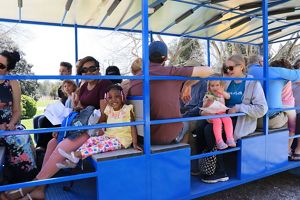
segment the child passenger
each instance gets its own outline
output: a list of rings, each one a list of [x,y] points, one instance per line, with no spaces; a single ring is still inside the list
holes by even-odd
[[[65,94],[68,98],[65,103],[65,107],[69,108],[73,108],[74,106],[72,102],[72,98],[74,94],[75,90],[76,92],[77,87],[75,82],[71,80],[64,80],[62,85],[62,89]]]
[[[135,126],[126,126],[122,127],[107,128],[105,132],[101,131],[98,132],[99,136],[91,137],[75,152],[67,153],[63,149],[58,149],[59,153],[70,161],[74,163],[78,163],[80,159],[84,159],[94,154],[117,150],[124,148],[128,148],[132,143],[134,148],[138,150],[142,150],[137,143],[137,131]],[[117,85],[113,85],[107,90],[109,91],[105,94],[105,98],[108,104],[105,109],[104,112],[99,121],[101,122],[114,123],[130,122],[134,121],[133,105],[126,105],[125,103],[123,91],[121,87]],[[60,163],[57,164],[60,165]]]
[[[225,149],[229,147],[236,147],[236,144],[233,137],[233,126],[232,121],[230,117],[224,117],[222,118],[218,118],[210,119],[210,123],[211,121],[213,125],[213,130],[216,142],[217,148],[217,149],[221,150]],[[208,91],[204,98],[203,103],[203,108],[207,108],[213,104],[215,100],[216,101],[224,105],[225,105],[225,98],[226,100],[230,99],[230,94],[224,91],[224,84],[223,82],[218,80],[210,81],[208,83]],[[226,144],[223,140],[222,135],[222,122],[224,125],[224,127],[226,135],[226,140],[227,138]],[[220,112],[216,112],[215,114],[225,114],[225,110]]]

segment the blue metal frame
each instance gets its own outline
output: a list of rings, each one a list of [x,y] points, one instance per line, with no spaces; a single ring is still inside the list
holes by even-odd
[[[221,185],[216,185],[197,193],[192,192],[187,194],[185,190],[181,191],[176,198],[190,198],[202,196],[269,175],[292,168],[300,166],[300,163],[280,165],[286,162],[284,157],[281,161],[272,160],[269,155],[272,145],[276,145],[276,141],[284,140],[288,138],[298,138],[300,135],[288,137],[285,131],[268,135],[269,131],[268,126],[268,113],[264,118],[263,136],[248,138],[239,141],[240,146],[223,151],[219,151],[190,156],[189,159],[185,159],[189,153],[187,149],[155,154],[151,152],[150,125],[200,120],[224,117],[240,116],[244,116],[244,113],[227,114],[220,115],[156,120],[150,120],[150,80],[201,80],[201,78],[158,76],[150,76],[149,71],[149,51],[148,47],[149,41],[153,41],[153,34],[162,34],[157,32],[149,32],[149,25],[148,0],[142,0],[142,7],[141,12],[137,13],[115,28],[111,28],[99,27],[105,30],[113,30],[128,31],[142,33],[143,76],[101,76],[97,77],[91,76],[29,76],[25,75],[17,76],[0,76],[0,79],[16,79],[20,80],[31,79],[127,79],[143,80],[143,120],[128,123],[106,124],[100,124],[87,126],[73,127],[48,128],[35,130],[13,131],[0,131],[2,136],[17,134],[36,134],[48,132],[72,130],[82,130],[99,128],[144,125],[144,155],[122,160],[122,164],[128,167],[127,170],[133,165],[140,163],[139,172],[144,172],[145,177],[140,177],[146,191],[144,199],[152,199],[160,196],[164,197],[165,193],[154,194],[155,191],[160,191],[154,183],[154,176],[164,177],[161,180],[163,185],[170,184],[176,186],[175,181],[171,178],[164,175],[173,177],[178,172],[185,175],[190,161],[191,160],[222,154],[233,153],[238,153],[238,170],[237,174],[240,179]],[[265,93],[268,102],[269,86],[269,80],[278,80],[269,78],[268,59],[268,31],[277,30],[280,28],[278,27],[268,30],[268,25],[277,20],[272,20],[268,24],[268,8],[281,3],[287,2],[287,0],[279,1],[272,4],[265,0],[263,0],[263,17],[254,16],[263,19],[263,25],[246,33],[248,37],[262,32],[253,32],[263,27],[263,41],[264,69],[264,78],[260,79],[252,78],[225,78],[213,77],[205,79],[207,80],[263,80]],[[28,182],[10,185],[0,186],[0,191],[2,191],[24,187],[63,182],[71,180],[77,180],[94,177],[100,178],[98,170],[107,170],[110,164],[108,160],[106,163],[97,164],[95,172],[45,180]],[[245,170],[245,160],[242,155],[256,158],[256,153],[246,151],[247,147],[251,146],[254,142],[264,144],[258,148],[263,153],[258,156],[265,156],[264,165],[258,167],[264,171],[251,171],[254,175],[250,177],[246,177],[249,171]],[[73,27],[75,36],[75,59],[78,60],[78,28],[83,28],[98,29],[98,27],[63,24],[66,12],[61,24],[26,21],[22,21],[22,23],[56,26]],[[242,36],[222,40],[190,36],[190,34],[203,29],[203,27],[198,27],[196,30],[188,32],[182,36],[185,37],[207,40],[207,62],[210,66],[210,40],[223,41],[229,41],[240,38]],[[122,29],[120,28],[139,16],[142,15],[142,31]],[[205,4],[201,4],[183,0],[171,0],[178,2],[196,5],[195,10],[202,6],[229,12],[228,10]],[[242,14],[232,9],[229,11],[238,15],[229,19],[235,19],[244,16],[248,16],[258,11],[258,8]],[[270,108],[269,111],[276,111],[300,109],[300,107],[293,108]],[[181,177],[185,184],[190,184],[189,177]],[[157,0],[149,6],[152,7],[166,0]],[[287,23],[283,28],[299,24],[299,22]],[[0,19],[0,21],[13,22],[17,22],[17,20]],[[220,24],[222,22],[217,22],[207,26],[206,28]],[[181,36],[178,34],[174,34],[162,33],[163,35],[176,36]],[[183,162],[184,169],[180,169],[180,161]],[[119,162],[117,159],[116,161],[111,162],[115,164]],[[237,43],[248,44],[252,43],[237,42]],[[278,42],[276,38],[272,43]],[[97,189],[101,190],[99,184]],[[282,149],[278,147],[278,152]],[[165,192],[169,188],[164,188]],[[161,174],[157,173],[162,170]],[[191,184],[195,184],[193,180]]]

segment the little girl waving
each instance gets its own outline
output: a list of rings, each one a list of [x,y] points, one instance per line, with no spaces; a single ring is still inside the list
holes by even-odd
[[[236,147],[236,144],[233,137],[233,126],[232,121],[230,117],[224,117],[222,118],[218,118],[210,119],[210,123],[211,121],[213,125],[213,130],[216,141],[217,149],[221,150],[230,147]],[[218,80],[214,81],[209,81],[208,84],[208,91],[204,98],[203,103],[203,108],[208,108],[214,106],[219,105],[220,109],[216,109],[214,110],[219,110],[213,113],[214,114],[225,114],[226,108],[224,105],[225,103],[225,99],[230,99],[230,94],[224,91],[224,87],[223,82]],[[222,122],[224,125],[226,136],[227,141],[226,144],[223,140],[222,135]],[[212,113],[211,110],[210,113]]]
[[[142,150],[137,143],[137,131],[135,126],[126,126],[122,127],[107,128],[106,131],[99,131],[99,136],[91,137],[75,152],[67,153],[63,149],[58,149],[60,154],[65,157],[69,160],[74,163],[78,163],[80,159],[84,159],[94,154],[117,150],[124,148],[128,148],[132,143],[134,148],[138,150]],[[108,91],[105,95],[108,104],[105,109],[99,121],[101,122],[114,123],[119,123],[130,122],[134,121],[133,105],[126,105],[122,88],[118,85],[113,85],[109,87]]]

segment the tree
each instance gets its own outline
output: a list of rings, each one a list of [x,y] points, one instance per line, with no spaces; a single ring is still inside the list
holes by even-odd
[[[11,74],[22,75],[34,75],[34,74],[31,70],[33,66],[33,65],[27,63],[27,62],[24,58],[25,54],[22,52],[14,41],[5,35],[0,37],[0,51],[6,50],[11,51],[17,51],[20,53],[21,59],[17,64],[15,69],[11,71]],[[21,90],[22,94],[30,96],[36,100],[39,98],[38,92],[37,89],[39,86],[38,82],[35,80],[20,80]]]
[[[201,42],[199,40],[187,38],[182,38],[178,40],[173,40],[170,46],[169,51],[169,61],[170,59],[169,65],[177,66],[182,66],[186,65],[190,63],[197,64],[205,64],[204,57],[203,47]]]

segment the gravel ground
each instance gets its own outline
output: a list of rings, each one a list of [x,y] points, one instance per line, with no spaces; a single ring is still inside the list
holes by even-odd
[[[300,200],[300,176],[293,175],[287,172],[284,172],[279,174],[275,175],[259,180],[252,182],[227,190],[199,199],[204,200]]]

